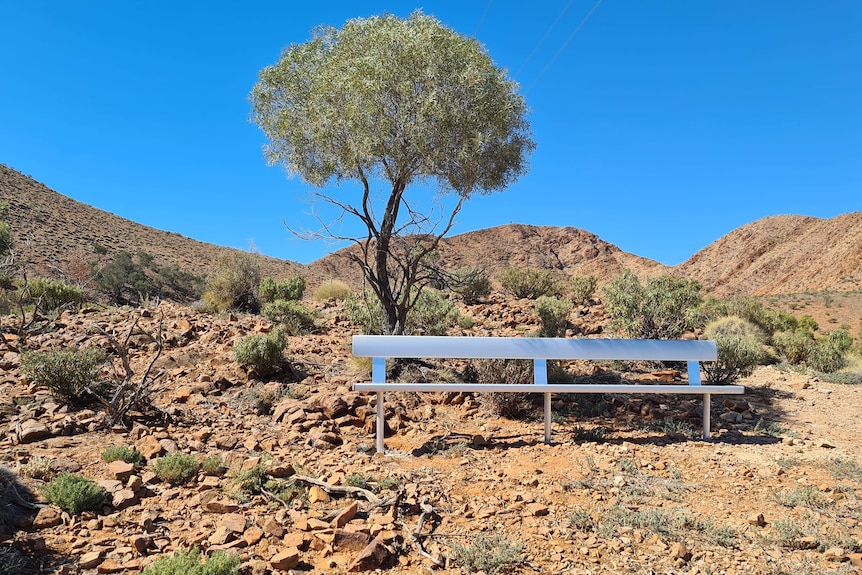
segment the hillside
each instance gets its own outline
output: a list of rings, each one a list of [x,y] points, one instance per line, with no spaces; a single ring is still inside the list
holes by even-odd
[[[854,212],[827,219],[787,215],[767,217],[743,226],[729,233],[708,246],[674,269],[680,275],[697,279],[710,292],[720,297],[742,294],[760,296],[826,291],[849,292],[862,290],[862,212]]]
[[[151,253],[159,266],[176,265],[181,269],[199,274],[208,272],[214,268],[220,254],[235,250],[202,242],[171,232],[159,230],[139,224],[71,199],[12,169],[0,164],[0,203],[8,203],[10,210],[10,222],[17,245],[29,244],[25,256],[35,265],[42,268],[61,267],[72,258],[91,259],[97,246],[104,247],[109,255],[125,250],[133,254],[140,250]],[[282,277],[298,273],[303,268],[300,264],[263,256],[257,256],[266,275]]]

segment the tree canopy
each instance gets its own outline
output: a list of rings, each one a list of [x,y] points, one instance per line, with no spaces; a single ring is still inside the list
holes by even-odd
[[[318,27],[308,42],[288,46],[276,64],[262,69],[251,94],[252,120],[260,126],[269,141],[263,150],[269,163],[282,165],[289,173],[318,188],[347,181],[359,182],[362,194],[352,203],[319,192],[316,197],[359,219],[368,232],[362,237],[349,238],[360,247],[353,255],[385,310],[389,333],[401,333],[406,314],[415,302],[414,292],[429,280],[422,267],[443,236],[450,230],[464,201],[474,195],[503,190],[528,170],[527,159],[533,148],[526,105],[514,82],[493,62],[481,44],[442,25],[435,18],[416,12],[404,20],[391,15],[349,20],[341,29]],[[434,218],[413,209],[404,193],[411,184],[433,181],[442,194],[454,194],[457,201],[447,217]],[[381,197],[372,188],[379,180],[392,189]],[[324,224],[323,236],[340,237]]]

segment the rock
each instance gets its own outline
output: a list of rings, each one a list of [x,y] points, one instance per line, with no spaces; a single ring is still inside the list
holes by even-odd
[[[275,537],[280,538],[284,535],[284,529],[280,523],[271,517],[266,520],[263,526],[264,532],[270,535]]]
[[[49,528],[53,527],[62,523],[62,514],[56,507],[41,507],[33,521],[33,528],[37,530]]]
[[[251,546],[255,545],[262,539],[264,535],[264,531],[260,528],[256,526],[251,526],[243,532],[243,539],[247,545]]]
[[[325,503],[330,501],[330,497],[328,493],[318,486],[316,485],[312,485],[309,490],[308,495],[308,501],[313,504],[316,503],[321,502]]]
[[[143,437],[135,443],[135,448],[148,460],[158,456],[162,453],[163,447],[156,438],[151,435],[148,435]]]
[[[218,520],[218,525],[226,528],[234,533],[244,533],[246,526],[246,522],[243,515],[236,513],[226,513]]]
[[[669,556],[674,559],[685,559],[689,554],[688,548],[684,542],[679,541],[671,544],[669,552]]]
[[[366,548],[370,542],[371,538],[368,533],[360,532],[347,531],[339,529],[335,531],[334,544],[335,549],[341,552],[359,552]]]
[[[21,444],[27,444],[43,440],[49,437],[52,435],[49,429],[43,424],[36,420],[31,419],[21,423],[17,431],[18,439]]]
[[[526,506],[527,513],[529,516],[542,517],[549,515],[549,509],[546,505],[538,503],[531,503]]]
[[[239,510],[240,506],[233,501],[227,500],[216,499],[206,502],[205,507],[208,511],[215,513],[233,513]]]
[[[761,527],[765,526],[766,522],[763,513],[758,513],[756,514],[750,514],[746,519],[747,524],[755,525]]]
[[[286,548],[277,554],[270,560],[270,564],[274,569],[285,570],[292,569],[298,565],[300,557],[300,551],[296,548]]]
[[[356,559],[350,566],[348,570],[351,572],[357,572],[368,571],[380,568],[389,558],[391,554],[389,550],[384,544],[382,538],[378,536],[367,545]]]
[[[348,412],[348,405],[340,396],[328,394],[318,403],[325,416],[330,419],[335,419],[344,415]]]
[[[98,566],[101,562],[101,551],[93,551],[83,554],[78,561],[78,566],[82,569],[92,569]]]
[[[134,491],[127,489],[122,489],[113,493],[112,504],[116,510],[121,510],[138,503],[138,499]]]
[[[843,548],[837,547],[833,547],[826,550],[823,554],[825,559],[829,561],[844,561],[849,560]]]
[[[130,478],[134,470],[134,465],[121,460],[117,460],[108,464],[108,471],[113,475],[115,479],[124,483]]]
[[[120,564],[116,561],[112,559],[108,559],[98,565],[97,570],[98,573],[103,574],[117,573],[122,572],[126,570],[126,566]]]
[[[134,535],[129,538],[129,542],[131,546],[135,548],[138,553],[144,554],[150,545],[152,541],[150,537],[142,535]]]
[[[358,501],[353,501],[352,503],[338,514],[332,522],[332,526],[336,528],[342,528],[354,518],[358,512]]]
[[[862,553],[853,553],[848,555],[848,558],[852,566],[858,570],[862,570]]]

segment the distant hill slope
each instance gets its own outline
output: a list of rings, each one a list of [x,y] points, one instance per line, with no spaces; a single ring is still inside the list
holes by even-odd
[[[848,292],[862,290],[862,212],[854,212],[827,219],[788,215],[767,217],[743,226],[729,233],[697,253],[688,260],[674,268],[674,273],[699,280],[706,290],[720,297],[742,294],[757,296],[825,291]]]
[[[206,274],[214,268],[220,254],[236,250],[202,242],[171,232],[163,231],[142,225],[73,200],[0,163],[0,202],[10,206],[10,223],[20,250],[25,240],[30,243],[26,254],[34,264],[44,266],[60,266],[75,255],[87,260],[93,257],[95,245],[106,247],[109,254],[125,251],[132,253],[142,250],[152,254],[156,263],[161,266],[176,264],[181,269],[197,274]],[[258,256],[265,275],[279,278],[302,272],[305,267],[296,263],[265,256]]]
[[[564,275],[573,276],[594,274],[601,283],[605,283],[628,267],[640,275],[656,275],[669,272],[670,268],[651,260],[630,254],[586,231],[570,227],[535,226],[519,224],[509,224],[444,238],[439,249],[440,261],[445,269],[452,270],[465,266],[481,266],[494,278],[499,277],[510,267],[543,269],[559,271]],[[348,277],[353,281],[359,281],[358,271],[343,257],[345,251],[341,250],[310,264],[309,269],[334,277]]]

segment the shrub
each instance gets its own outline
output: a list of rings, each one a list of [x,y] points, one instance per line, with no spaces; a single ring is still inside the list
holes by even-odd
[[[145,271],[139,255],[139,261],[135,262],[129,252],[123,251],[116,254],[112,261],[95,272],[94,277],[97,286],[107,294],[114,303],[120,304],[133,302],[148,298],[152,292],[153,286],[152,281]]]
[[[41,493],[47,501],[59,507],[71,515],[76,515],[86,511],[99,511],[107,500],[108,495],[106,490],[95,482],[83,476],[68,472],[62,472],[43,487]]]
[[[28,462],[20,467],[19,474],[23,477],[28,477],[44,481],[47,481],[57,474],[52,459],[47,457],[39,456],[35,456],[30,458]]]
[[[233,358],[238,364],[252,367],[258,375],[263,375],[280,372],[285,362],[284,349],[287,343],[286,336],[282,330],[276,329],[267,334],[259,334],[246,336],[240,339],[234,346],[232,352]]]
[[[205,458],[201,463],[201,472],[206,475],[215,476],[223,475],[227,471],[227,467],[223,464],[223,459],[218,453]]]
[[[847,330],[841,329],[827,333],[824,337],[816,339],[813,346],[811,347],[807,365],[816,371],[827,373],[833,373],[843,368],[847,363],[845,355],[850,351],[853,342],[852,337]]]
[[[731,384],[740,378],[750,375],[756,366],[762,362],[765,356],[762,344],[754,339],[741,335],[730,335],[719,334],[709,337],[717,342],[718,361],[702,363],[706,382],[714,384]]]
[[[535,299],[541,296],[560,296],[562,292],[562,285],[549,271],[529,268],[522,269],[516,268],[508,268],[500,279],[501,285],[506,292],[517,298]]]
[[[260,301],[265,303],[280,300],[292,301],[301,299],[304,293],[306,285],[304,277],[298,275],[278,281],[271,278],[265,278],[260,281],[258,292]]]
[[[105,360],[105,353],[97,348],[75,349],[27,352],[21,356],[20,372],[23,378],[46,387],[53,396],[60,400],[73,403],[83,402],[87,398],[90,388],[96,379]]]
[[[479,267],[471,266],[466,266],[459,269],[452,273],[449,281],[451,289],[462,298],[465,304],[472,304],[491,294],[491,283],[485,270]]]
[[[338,280],[331,280],[317,287],[312,297],[315,301],[339,301],[344,300],[346,296],[350,293],[350,289],[348,285],[342,281]]]
[[[808,331],[782,331],[774,334],[772,340],[773,347],[778,355],[784,360],[791,364],[798,365],[808,360],[814,346],[814,340]]]
[[[419,295],[416,304],[408,315],[403,335],[412,335],[420,333],[424,335],[444,335],[448,329],[456,324],[460,314],[452,303],[441,292],[426,287]],[[373,293],[366,290],[363,296],[350,294],[345,298],[344,307],[345,313],[352,324],[360,328],[367,334],[381,334],[385,332],[385,320],[381,304]]]
[[[55,312],[63,308],[70,308],[79,307],[84,301],[84,291],[79,287],[68,284],[62,281],[44,278],[37,278],[27,282],[27,289],[29,293],[29,299],[41,313]]]
[[[534,309],[540,320],[541,324],[539,335],[541,337],[565,337],[565,333],[568,325],[568,315],[573,306],[572,301],[565,299],[561,300],[555,297],[545,296],[540,296],[535,302]]]
[[[124,445],[122,446],[115,446],[107,448],[102,454],[102,458],[105,463],[110,463],[116,461],[123,461],[130,464],[139,465],[143,463],[144,459],[143,455],[136,449]]]
[[[471,362],[464,379],[472,382],[487,383],[528,384],[533,382],[533,363],[529,360],[510,360],[488,359]],[[484,408],[493,415],[514,419],[518,419],[530,413],[533,407],[533,395],[528,393],[496,392],[482,395],[482,403]]]
[[[180,550],[170,556],[163,556],[144,569],[141,575],[234,575],[239,572],[240,560],[238,556],[219,550],[214,552],[209,558],[203,557],[198,548],[186,551]]]
[[[719,336],[737,336],[746,338],[761,344],[766,343],[766,336],[760,327],[750,321],[734,316],[726,316],[715,320],[706,326],[704,332],[704,336],[708,339],[713,339]]]
[[[597,287],[597,278],[592,274],[587,276],[578,276],[572,277],[570,281],[571,299],[575,305],[586,305],[594,295]]]
[[[316,310],[312,310],[306,307],[298,301],[278,299],[265,304],[261,311],[262,315],[274,322],[284,325],[290,334],[299,334],[308,333],[315,328],[316,322],[320,315]]]
[[[260,269],[252,254],[235,251],[223,254],[219,259],[217,269],[213,276],[208,281],[203,298],[206,305],[217,311],[222,311],[230,309],[253,313],[257,313],[260,308],[257,292],[260,282]]]
[[[184,484],[194,477],[199,469],[199,465],[194,456],[176,452],[153,460],[153,471],[158,478],[173,485]]]
[[[613,327],[628,337],[646,339],[677,339],[686,331],[694,328],[700,321],[699,309],[702,302],[699,284],[694,281],[681,279],[668,275],[650,278],[642,285],[636,275],[628,269],[604,288],[605,309]]]
[[[457,545],[453,547],[455,557],[466,573],[473,573],[482,572],[492,575],[499,573],[506,567],[519,561],[522,545],[513,543],[499,534],[489,538],[481,535],[468,547]]]

